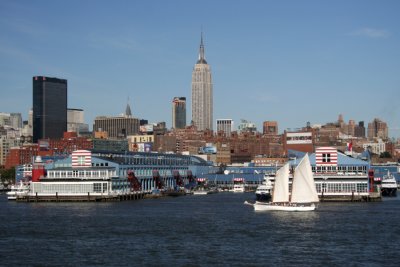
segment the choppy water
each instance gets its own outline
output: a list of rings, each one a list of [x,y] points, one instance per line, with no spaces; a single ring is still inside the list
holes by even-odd
[[[7,202],[5,195],[0,196],[0,265],[7,266],[207,266],[211,265],[224,266],[399,266],[400,250],[400,198],[388,198],[378,203],[321,203],[317,212],[273,212],[255,213],[252,207],[243,204],[245,200],[254,199],[254,193],[220,193],[206,196],[191,196],[110,203],[23,203]]]

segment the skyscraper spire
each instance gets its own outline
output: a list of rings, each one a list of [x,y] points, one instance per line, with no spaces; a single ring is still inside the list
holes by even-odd
[[[201,32],[201,39],[199,53],[199,57],[197,63],[198,64],[207,64],[207,63],[205,59],[204,51],[203,36],[203,32]]]
[[[125,116],[128,117],[132,117],[131,109],[129,103],[129,98],[128,96],[128,101],[125,111]]]

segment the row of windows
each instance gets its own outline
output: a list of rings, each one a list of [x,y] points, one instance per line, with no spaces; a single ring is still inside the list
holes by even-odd
[[[40,188],[35,188],[38,189],[34,191],[41,193],[49,193],[53,194],[56,192],[60,194],[66,194],[64,193],[75,194],[86,194],[89,192],[93,192],[93,185],[91,184],[46,184],[42,183]]]
[[[190,162],[190,158],[170,157],[160,156],[162,157],[153,156],[155,157],[133,157],[127,156],[123,158],[125,164],[136,165],[171,165],[175,166],[180,165],[188,165],[192,162]]]
[[[174,171],[178,171],[181,177],[182,176],[187,176],[187,169],[179,169],[179,170],[167,168],[157,168],[157,170],[160,176],[162,177],[166,176],[170,177],[173,176],[174,172],[173,174]],[[152,176],[153,174],[153,169],[145,168],[134,168],[133,170],[135,174],[137,176]],[[130,170],[132,170],[131,168],[123,168],[125,169],[120,169],[120,172],[121,176],[127,176]]]
[[[108,183],[97,183],[89,184],[91,183],[85,184],[80,183],[56,184],[50,184],[40,183],[35,185],[34,191],[39,193],[56,194],[54,193],[63,194],[85,194],[94,192],[95,193],[103,193],[107,192],[108,188]],[[127,183],[123,183],[125,184],[121,184],[121,188],[123,187],[127,188]]]
[[[362,193],[368,192],[368,184],[366,183],[316,183],[316,188],[317,192],[322,193],[320,192],[339,193],[349,193],[353,192]]]
[[[316,166],[318,167],[313,166],[312,169],[313,172],[355,172],[364,172],[364,174],[367,170],[367,166],[363,165],[365,166]]]
[[[77,178],[107,178],[113,175],[114,174],[115,176],[115,171],[103,170],[93,171],[79,170],[74,170],[72,171],[50,171],[48,175],[49,178],[68,178],[72,177]]]

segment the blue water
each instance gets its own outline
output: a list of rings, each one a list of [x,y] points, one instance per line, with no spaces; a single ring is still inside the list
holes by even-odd
[[[5,195],[0,195],[0,265],[5,266],[217,266],[397,266],[400,250],[400,198],[388,198],[378,203],[320,203],[319,208],[316,212],[273,212],[255,213],[251,206],[243,204],[245,200],[255,199],[253,193],[220,193],[206,196],[186,196],[182,197],[108,203],[23,203],[7,202]]]

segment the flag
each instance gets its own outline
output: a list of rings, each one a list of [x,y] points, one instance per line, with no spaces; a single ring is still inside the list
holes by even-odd
[[[352,142],[348,143],[347,144],[347,150],[351,152],[352,150]]]

